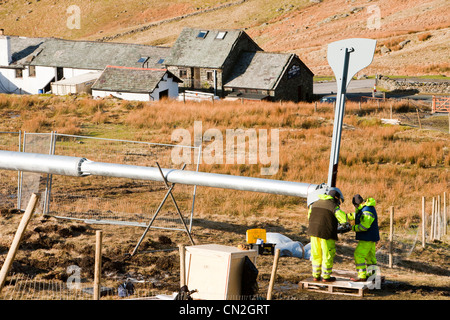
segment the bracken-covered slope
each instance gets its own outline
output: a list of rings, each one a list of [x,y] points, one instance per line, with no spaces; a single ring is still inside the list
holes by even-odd
[[[32,0],[24,1],[0,0],[0,28],[5,29],[5,34],[38,37],[46,36],[74,39],[126,42],[171,46],[184,26],[225,29],[244,29],[265,51],[290,52],[297,53],[316,75],[332,75],[326,59],[327,44],[336,40],[354,37],[372,38],[379,41],[374,61],[364,72],[371,75],[378,73],[393,75],[432,75],[448,73],[450,68],[448,47],[450,43],[450,23],[448,17],[450,6],[447,0],[378,0],[240,0],[222,1],[188,0],[151,1],[135,0],[98,1],[80,0],[75,2],[64,0]]]

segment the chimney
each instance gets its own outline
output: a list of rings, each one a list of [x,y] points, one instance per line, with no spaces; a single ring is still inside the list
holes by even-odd
[[[0,35],[0,65],[4,66],[8,66],[11,62],[12,60],[11,53],[11,49],[10,36]]]

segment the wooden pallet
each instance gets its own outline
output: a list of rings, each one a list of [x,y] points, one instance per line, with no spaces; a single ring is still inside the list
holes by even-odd
[[[335,294],[347,295],[363,297],[364,293],[368,291],[368,286],[369,282],[353,282],[347,278],[341,278],[337,277],[336,281],[327,283],[320,281],[314,281],[312,277],[307,279],[300,282],[299,287],[306,290],[324,293]]]

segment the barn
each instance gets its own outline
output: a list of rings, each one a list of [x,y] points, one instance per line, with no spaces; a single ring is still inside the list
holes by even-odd
[[[92,86],[92,96],[102,98],[112,96],[126,100],[147,101],[157,101],[163,98],[178,98],[178,85],[181,81],[166,69],[137,68],[114,66],[107,66],[98,79]]]
[[[276,100],[303,101],[308,101],[312,100],[313,85],[313,74],[295,54],[283,53],[255,52],[243,52],[240,56],[231,73],[227,81],[224,85],[224,89],[228,98],[278,101]]]

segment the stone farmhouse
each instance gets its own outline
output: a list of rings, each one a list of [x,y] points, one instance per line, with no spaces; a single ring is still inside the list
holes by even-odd
[[[51,93],[56,94],[74,94],[86,92],[96,97],[114,96],[128,100],[155,101],[165,97],[176,98],[180,91],[189,90],[209,92],[223,98],[268,100],[272,101],[281,100],[300,101],[313,99],[313,74],[296,54],[264,52],[243,30],[209,30],[184,28],[172,48],[135,44],[68,40],[53,38],[33,38],[3,35],[0,28],[0,93],[29,94]]]
[[[183,81],[182,87],[197,90],[208,90],[222,97],[226,96],[246,99],[289,100],[294,101],[311,100],[313,93],[313,73],[295,54],[275,53],[265,53],[243,30],[209,30],[185,28],[178,37],[165,63],[168,69]]]

